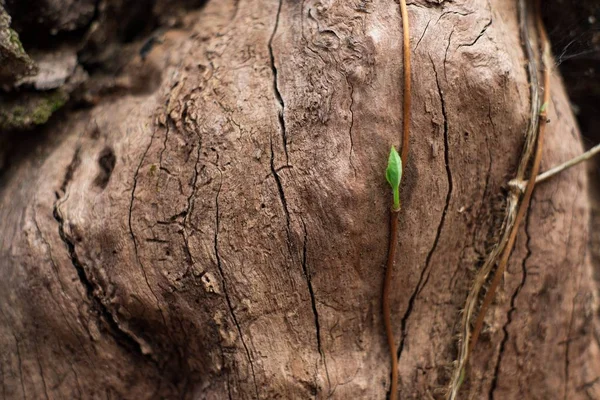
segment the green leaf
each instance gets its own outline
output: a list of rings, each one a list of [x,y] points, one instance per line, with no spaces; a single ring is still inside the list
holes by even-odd
[[[399,189],[400,184],[402,176],[402,162],[400,156],[396,150],[392,145],[390,152],[387,169],[386,170],[386,178],[391,187],[393,192],[394,202],[394,209],[396,210],[400,208]]]
[[[390,152],[388,161],[388,165],[386,171],[386,178],[388,182],[392,188],[399,187],[402,175],[402,163],[399,155],[395,148],[392,145]]]

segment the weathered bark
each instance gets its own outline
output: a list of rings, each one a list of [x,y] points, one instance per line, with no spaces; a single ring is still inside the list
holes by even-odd
[[[96,92],[95,107],[65,112],[17,149],[0,187],[0,381],[4,398],[195,398],[199,399],[342,398],[384,399],[389,386],[389,362],[380,313],[380,297],[388,236],[387,227],[389,195],[383,175],[390,144],[398,144],[401,125],[401,20],[395,1],[257,1],[215,0],[185,17],[181,29],[169,30],[143,61],[138,56],[118,71],[126,92]],[[443,398],[456,355],[460,312],[476,269],[499,233],[504,193],[516,168],[528,122],[529,91],[514,2],[474,0],[436,3],[425,0],[409,5],[414,88],[411,157],[406,167],[393,297],[395,328],[399,343],[400,389],[402,399]],[[587,250],[589,204],[585,169],[579,166],[538,187],[484,335],[474,354],[464,391],[464,398],[586,399],[600,396],[596,291]],[[543,169],[580,153],[582,145],[559,78],[555,74]]]

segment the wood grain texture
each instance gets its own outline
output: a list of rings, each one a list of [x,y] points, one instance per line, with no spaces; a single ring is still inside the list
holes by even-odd
[[[390,144],[399,144],[402,112],[401,25],[399,7],[393,0],[355,1],[247,1],[220,0],[188,14],[181,29],[169,31],[143,62],[135,59],[121,72],[125,78],[150,70],[135,86],[149,89],[103,98],[93,108],[69,112],[46,127],[3,175],[0,190],[0,391],[4,398],[165,398],[224,399],[385,398],[389,385],[388,353],[379,309],[387,245],[389,192],[383,175]],[[410,160],[406,168],[392,304],[399,347],[400,398],[405,399],[443,398],[455,356],[461,309],[474,273],[498,231],[504,193],[515,172],[527,125],[529,89],[517,27],[516,5],[511,1],[458,0],[450,2],[413,1],[409,6],[413,55],[413,119]],[[589,210],[584,169],[579,166],[538,187],[528,217],[473,361],[464,391],[465,399],[582,398],[598,395],[597,305],[587,249]],[[559,79],[556,75],[542,169],[579,154],[582,146]]]

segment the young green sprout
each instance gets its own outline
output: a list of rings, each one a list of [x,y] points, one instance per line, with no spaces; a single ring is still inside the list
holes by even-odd
[[[402,155],[401,157],[393,146],[391,147],[386,174],[386,178],[392,189],[393,195],[393,207],[390,211],[390,237],[388,251],[388,256],[382,296],[382,309],[385,328],[391,359],[391,381],[388,400],[394,400],[398,399],[398,360],[391,319],[390,298],[392,275],[397,244],[398,218],[401,206],[400,201],[399,188],[402,176],[402,159],[405,163],[408,159],[411,113],[411,54],[409,20],[406,0],[400,0],[400,6],[403,35],[403,73],[404,77],[403,98],[403,128],[401,146]]]
[[[397,244],[398,218],[400,210],[400,203],[399,188],[402,176],[402,164],[401,157],[392,145],[388,161],[388,165],[386,171],[386,178],[392,189],[393,193],[393,206],[390,215],[390,235],[387,264],[385,276],[382,303],[383,317],[390,354],[392,371],[389,400],[396,400],[398,392],[398,364],[396,346],[392,327],[390,303],[390,295],[392,276]]]
[[[390,152],[388,160],[388,165],[386,171],[386,178],[392,189],[393,193],[393,210],[396,211],[400,209],[400,205],[399,188],[402,176],[402,162],[400,156],[394,147],[392,145]]]

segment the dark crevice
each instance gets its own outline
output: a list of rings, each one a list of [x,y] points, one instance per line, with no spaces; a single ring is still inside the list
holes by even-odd
[[[446,65],[448,54],[449,48],[451,44],[451,39],[454,32],[454,28],[450,33],[448,38],[448,42],[445,50],[443,62],[444,77],[447,79]],[[439,83],[436,75],[436,81],[438,88],[438,92],[439,90]],[[432,63],[433,65],[433,61],[431,61]],[[430,58],[431,60],[431,55]],[[435,71],[435,66],[434,69]]]
[[[427,261],[426,265],[421,272],[418,283],[415,288],[409,300],[407,308],[401,320],[401,331],[402,335],[400,343],[398,347],[397,354],[397,358],[400,359],[404,348],[405,339],[407,334],[407,322],[409,317],[412,312],[416,298],[419,292],[419,289],[423,280],[427,267]],[[436,237],[433,247],[429,254],[432,254],[437,244],[438,235]]]
[[[33,221],[40,238],[45,245],[47,250],[49,259],[53,269],[54,270],[62,292],[65,293],[65,289],[56,263],[53,256],[52,251],[50,244],[44,236],[38,222],[37,217],[37,213],[35,208],[33,208]],[[90,359],[88,351],[86,350],[80,337],[75,332],[64,311],[64,306],[62,302],[58,302],[55,296],[50,292],[52,298],[56,304],[65,322],[65,324],[73,335],[76,338],[80,345],[87,358]]]
[[[144,238],[145,242],[156,243],[160,243],[167,244],[172,243],[168,240],[166,240],[158,238]]]
[[[220,222],[219,205],[218,201],[222,184],[222,177],[219,185],[215,199],[216,216],[215,221],[214,249],[217,266],[221,279],[225,298],[233,321],[240,337],[240,340],[244,348],[252,374],[253,381],[256,397],[258,400],[260,398],[256,379],[253,361],[248,347],[246,343],[239,323],[235,314],[231,299],[228,290],[222,265],[222,263],[218,248],[219,242],[218,238]]]
[[[430,24],[431,20],[428,20],[428,21],[425,28],[424,29],[422,34],[418,40],[415,47],[413,51],[416,51],[418,47],[425,35]]]
[[[76,147],[76,148],[71,161],[67,167],[66,172],[60,187],[60,193],[63,194],[66,192],[66,188],[73,178],[75,172],[81,163],[80,155],[81,147],[80,146]],[[57,198],[59,196],[57,193]]]
[[[282,4],[283,0],[280,0],[279,3],[274,28],[270,37],[268,44],[272,72],[273,74],[273,85],[275,96],[280,106],[280,110],[278,112],[278,116],[282,137],[284,150],[286,158],[286,163],[289,163],[287,144],[287,135],[284,117],[285,105],[280,91],[278,85],[278,71],[276,66],[272,43],[278,28]]]
[[[527,253],[522,262],[522,277],[520,282],[511,297],[509,310],[507,314],[507,319],[502,329],[504,335],[500,345],[498,356],[494,369],[494,373],[488,394],[488,400],[494,400],[494,393],[497,387],[499,374],[502,361],[506,345],[509,339],[509,333],[508,329],[513,319],[513,315],[516,310],[516,300],[526,282],[528,274],[527,273],[527,263],[532,253],[530,246],[531,237],[529,233],[529,226],[531,213],[528,213],[524,228],[526,236],[526,245]]]
[[[443,92],[439,84],[438,75],[435,66],[432,62],[434,72],[436,79],[436,83],[441,104],[444,121],[444,156],[448,185],[448,191],[446,197],[446,202],[444,207],[442,220],[438,229],[436,240],[436,245],[441,232],[447,212],[453,190],[453,179],[450,166],[449,147],[449,127],[447,114],[445,101],[443,96]]]
[[[307,233],[306,226],[302,220],[304,232],[304,237],[302,257],[302,269],[306,280],[311,302],[312,309],[314,317],[316,332],[317,348],[320,354],[323,354],[321,343],[321,339],[319,319],[314,292],[311,280],[311,275],[309,270],[307,266]]]
[[[36,208],[33,208],[33,221],[37,231],[41,240],[44,244],[46,248],[48,253],[48,257],[55,273],[62,292],[65,293],[65,289],[59,272],[58,267],[53,257],[52,250],[50,244],[44,236],[38,222]],[[61,312],[63,311],[61,307]]]
[[[102,189],[106,188],[109,182],[116,163],[116,157],[113,149],[107,146],[100,153],[98,157],[98,165],[100,170],[94,181],[95,185]]]
[[[353,109],[354,103],[354,87],[346,77],[347,84],[349,85],[350,91],[350,107],[349,105],[350,119],[349,134],[350,146],[349,157],[348,157],[350,164],[354,171],[356,176],[356,172],[352,162],[352,158],[354,145],[353,140],[354,113]]]
[[[350,84],[351,93],[350,94],[351,103],[350,104],[349,109],[351,117],[350,125],[349,129],[350,145],[350,157],[352,156],[353,148],[353,136],[354,116],[353,108],[354,102],[354,96],[353,98],[354,92],[354,87]]]
[[[58,200],[54,203],[53,216],[58,224],[58,232],[61,239],[65,245],[71,262],[75,269],[79,279],[86,291],[88,297],[92,304],[93,309],[99,313],[103,320],[107,323],[112,336],[118,344],[137,355],[144,356],[141,346],[135,338],[127,332],[121,329],[113,315],[103,303],[95,294],[94,284],[90,281],[85,271],[85,268],[79,259],[75,250],[75,246],[73,242],[64,231],[64,220],[58,208]]]
[[[407,332],[407,322],[409,317],[412,312],[416,298],[428,282],[430,275],[430,265],[431,259],[437,247],[444,225],[453,190],[453,180],[449,162],[449,158],[448,121],[445,102],[442,91],[440,86],[437,72],[435,68],[435,64],[431,60],[434,72],[444,120],[443,126],[444,130],[444,146],[445,144],[444,155],[445,165],[448,185],[448,189],[445,200],[445,205],[442,214],[440,222],[437,229],[433,245],[426,258],[425,266],[421,272],[418,283],[409,300],[407,309],[401,321],[401,328],[402,336],[397,353],[399,359],[402,353]]]
[[[288,239],[289,241],[290,229],[290,216],[285,195],[281,181],[281,180],[274,166],[274,159],[273,144],[270,140],[270,149],[271,153],[270,162],[270,166],[271,172],[276,182],[280,199],[283,207],[286,219],[286,224]]]
[[[317,349],[323,361],[329,388],[331,387],[330,379],[325,354],[322,347],[321,334],[319,318],[314,291],[311,279],[311,273],[307,263],[307,245],[308,237],[306,226],[303,220],[302,221],[304,234],[302,256],[302,268],[306,281],[311,301],[311,305],[313,313],[316,333]]]
[[[443,18],[448,15],[456,15],[461,17],[465,17],[473,14],[475,12],[469,12],[451,11],[444,11],[440,16],[436,22],[436,24]]]
[[[167,328],[166,320],[163,314],[158,297],[152,288],[149,282],[145,268],[139,256],[137,239],[133,230],[132,219],[132,215],[135,197],[135,193],[137,186],[137,181],[141,167],[154,140],[154,132],[149,143],[142,156],[134,174],[128,216],[128,223],[129,231],[134,247],[134,252],[137,263],[140,265],[146,284],[154,298],[161,315],[165,328]]]
[[[485,33],[487,30],[491,25],[494,19],[490,18],[489,20],[482,29],[478,35],[472,42],[465,44],[460,44],[457,48],[457,49],[463,47],[469,47],[475,45],[478,41]]]
[[[163,155],[165,151],[167,146],[167,142],[169,137],[170,127],[172,123],[171,119],[167,116],[166,128],[166,132],[165,137],[163,142],[163,146],[159,154],[159,169],[162,170],[169,171],[162,165],[163,159]]]
[[[200,171],[199,172],[198,167],[200,162],[201,152],[201,139],[202,138],[198,137],[198,141],[196,159],[194,165],[194,175],[192,179],[192,190],[190,194],[187,199],[187,203],[186,210],[179,214],[183,215],[183,234],[182,234],[184,242],[186,254],[188,258],[189,265],[193,265],[194,262],[193,259],[189,244],[187,229],[188,220],[192,213],[194,204],[193,199],[197,191],[197,182]],[[217,152],[217,162],[219,157]],[[166,147],[166,141],[165,144]]]
[[[426,0],[423,2],[419,2],[415,1],[411,2],[407,2],[407,6],[410,7],[420,8],[424,9],[439,8],[443,8],[445,7],[444,3],[446,2],[450,2],[453,0]],[[446,12],[448,13],[461,14],[458,12]]]

